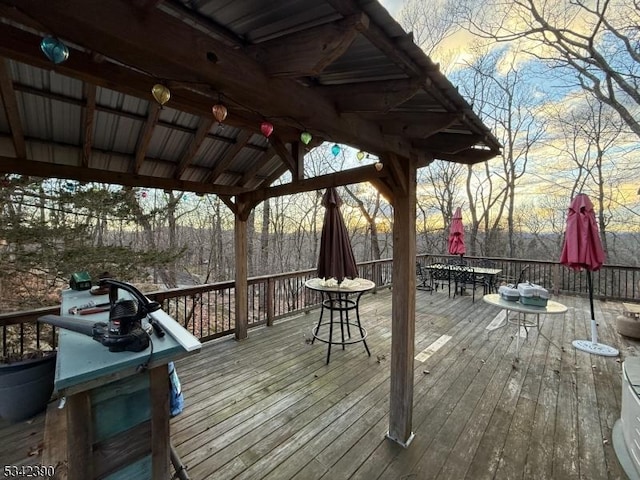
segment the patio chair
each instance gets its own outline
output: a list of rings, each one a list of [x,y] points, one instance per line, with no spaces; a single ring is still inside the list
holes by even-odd
[[[428,290],[432,291],[434,287],[433,283],[433,279],[430,270],[422,266],[420,262],[416,262],[416,278],[417,276],[416,287],[417,289]]]
[[[434,268],[435,269],[431,269],[431,275],[434,286],[433,290],[437,291],[438,287],[442,287],[444,290],[444,285],[447,284],[449,297],[451,297],[451,284],[453,280],[451,270],[447,268],[438,269]]]
[[[467,263],[465,259],[461,257],[454,257],[456,258],[451,258],[447,260],[447,264],[450,265],[466,265]]]
[[[472,291],[472,301],[475,302],[475,291],[478,285],[483,285],[484,289],[484,280],[483,276],[477,276],[472,267],[461,266],[453,272],[454,280],[454,298],[459,289],[461,295],[469,286]]]
[[[519,283],[523,283],[525,281],[527,273],[530,267],[528,264],[527,266],[523,267],[520,273],[516,283],[516,287]]]
[[[493,293],[498,293],[498,275],[484,275],[484,294]],[[488,268],[496,268],[496,262],[486,259],[481,259],[478,264],[479,267]]]
[[[519,271],[518,277],[504,276],[499,279],[499,284],[514,285],[516,288],[519,283],[523,283],[526,279],[526,276],[530,266],[526,265]]]

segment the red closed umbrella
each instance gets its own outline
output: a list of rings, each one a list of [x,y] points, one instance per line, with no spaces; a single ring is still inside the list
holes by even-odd
[[[576,340],[572,342],[575,348],[591,353],[608,356],[618,356],[618,350],[610,346],[598,343],[597,332],[593,303],[593,288],[591,272],[599,270],[605,261],[605,256],[602,246],[592,202],[586,194],[578,194],[572,201],[568,210],[564,242],[560,260],[560,263],[575,270],[586,269],[591,313],[591,329],[592,337],[591,341],[585,340]]]
[[[335,278],[339,283],[345,278],[356,278],[358,274],[357,267],[347,229],[340,211],[342,201],[335,188],[329,187],[322,198],[322,205],[326,208],[322,230],[317,273],[319,278]]]
[[[464,240],[464,228],[462,220],[461,208],[459,206],[455,212],[450,227],[448,242],[448,252],[452,255],[464,255],[466,251]]]

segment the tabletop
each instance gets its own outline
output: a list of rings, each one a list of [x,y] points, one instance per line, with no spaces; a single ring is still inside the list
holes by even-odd
[[[568,307],[556,301],[548,300],[547,305],[543,307],[541,306],[525,305],[517,301],[508,301],[501,298],[500,294],[488,294],[483,296],[483,301],[489,304],[505,309],[522,313],[537,314],[561,314],[567,312]]]
[[[346,278],[340,285],[335,281],[321,279],[319,278],[312,278],[305,282],[305,287],[318,291],[332,293],[361,293],[372,289],[376,286],[374,282],[363,278],[358,278],[351,280]]]
[[[56,391],[64,391],[72,387],[74,391],[81,391],[89,381],[93,387],[97,378],[108,378],[122,371],[135,372],[136,367],[148,361],[152,350],[148,348],[140,352],[110,352],[108,348],[86,335],[76,332],[60,328],[55,383]],[[151,337],[153,345],[150,367],[161,365],[190,354],[172,335],[168,334],[161,338],[154,334]],[[91,295],[88,290],[84,291],[64,290],[62,296],[61,310],[65,316],[70,307],[87,304],[90,300],[98,303],[109,302],[108,295],[98,296]],[[103,312],[79,317],[92,325],[97,322],[107,322],[109,313]]]
[[[502,269],[494,268],[483,267],[479,267],[460,265],[438,264],[425,265],[424,268],[435,270],[447,270],[454,271],[460,269],[460,267],[464,267],[469,269],[475,273],[479,274],[490,275],[496,275],[502,272]]]

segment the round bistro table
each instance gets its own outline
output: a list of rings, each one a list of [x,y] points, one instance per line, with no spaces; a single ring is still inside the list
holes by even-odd
[[[518,301],[511,301],[505,300],[498,294],[488,294],[483,296],[483,301],[491,305],[498,306],[506,311],[506,319],[505,326],[510,323],[517,325],[516,340],[516,357],[519,352],[519,347],[520,327],[524,327],[528,335],[528,328],[535,327],[540,331],[540,314],[546,314],[553,315],[566,313],[568,309],[567,306],[549,299],[546,306],[536,306],[523,304]],[[519,312],[516,322],[509,321],[509,311]],[[535,323],[526,319],[526,314],[531,314],[536,315],[536,319]]]
[[[362,295],[375,287],[374,282],[366,279],[357,278],[353,280],[347,280],[346,286],[334,285],[319,278],[315,278],[305,281],[305,287],[320,292],[322,297],[320,318],[317,324],[312,330],[312,345],[316,339],[328,345],[327,359],[325,363],[329,364],[332,345],[342,345],[343,350],[347,344],[362,342],[369,356],[371,355],[366,342],[367,331],[361,324],[359,313],[359,302]],[[338,339],[334,339],[334,329],[336,325],[340,325],[340,335]],[[328,336],[319,334],[322,327],[328,327]],[[353,326],[358,330],[358,334],[351,337],[350,327]],[[329,311],[329,319],[322,322],[325,310]],[[349,317],[350,311],[355,313],[355,324]],[[334,313],[339,313],[339,320],[334,317]]]

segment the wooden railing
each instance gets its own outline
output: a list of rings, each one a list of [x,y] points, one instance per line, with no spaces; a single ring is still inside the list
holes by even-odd
[[[229,281],[156,292],[146,294],[152,299],[161,303],[165,311],[184,326],[194,335],[204,341],[233,333],[235,326],[234,282]],[[304,311],[319,305],[320,297],[318,293],[305,288],[305,281],[316,276],[316,269],[303,270],[268,276],[253,277],[248,280],[248,323],[250,328],[259,325],[271,325],[275,319],[297,312]],[[388,287],[391,283],[392,261],[388,260],[366,262],[358,264],[360,277],[370,279],[380,288]]]
[[[148,293],[148,297],[161,303],[164,310],[202,341],[233,334],[235,325],[234,281],[215,283]],[[249,326],[270,325],[277,319],[319,306],[319,294],[303,287],[307,279],[315,277],[315,269],[249,278],[248,297]],[[556,294],[588,295],[586,271],[574,271],[553,262],[497,258],[464,257],[465,262],[472,266],[489,261],[502,270],[500,281],[507,283],[514,282],[526,266],[525,280],[542,285]],[[55,329],[45,325],[39,325],[35,320],[40,316],[48,313],[59,314],[59,307],[49,307],[36,310],[0,314],[0,332],[2,336],[2,356],[6,355],[10,346],[17,354],[31,347],[41,348],[43,344],[55,348]],[[592,273],[594,297],[620,301],[640,301],[640,268],[604,265],[601,270]],[[359,263],[359,276],[373,281],[378,289],[391,287],[392,279],[392,259]],[[419,255],[416,260],[424,264],[450,261],[456,257],[444,255]]]

